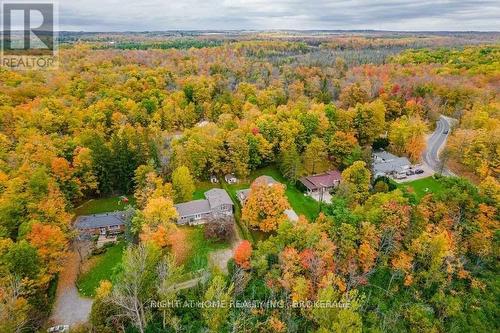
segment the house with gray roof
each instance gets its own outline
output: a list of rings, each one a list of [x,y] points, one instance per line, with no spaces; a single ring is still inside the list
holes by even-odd
[[[131,216],[130,212],[126,211],[112,212],[99,214],[80,216],[76,218],[74,225],[79,231],[86,234],[97,235],[115,235],[123,232],[125,228],[125,223]]]
[[[399,157],[391,153],[384,150],[376,150],[378,151],[374,151],[372,155],[373,161],[375,163],[383,163],[391,161],[396,159],[399,158]]]
[[[174,205],[178,213],[179,217],[177,223],[183,225],[187,224],[192,225],[196,225],[203,224],[212,219],[223,217],[232,216],[233,214],[233,203],[227,192],[225,190],[216,188],[217,189],[212,189],[204,193],[205,199],[195,200]]]
[[[254,180],[254,183],[259,183],[261,182],[266,184],[269,186],[276,184],[280,184],[280,183],[276,181],[273,177],[265,175],[258,177]],[[247,199],[250,192],[250,189],[245,189],[241,190],[235,191],[239,201],[243,204],[246,200]]]
[[[398,175],[403,175],[412,165],[408,158],[404,157],[399,157],[388,152],[381,150],[373,152],[372,157],[373,162],[372,165],[372,169],[374,177],[375,178],[383,176],[393,176],[398,177]]]

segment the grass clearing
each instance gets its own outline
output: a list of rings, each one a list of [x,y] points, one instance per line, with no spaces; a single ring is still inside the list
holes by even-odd
[[[426,177],[428,178],[419,179],[411,182],[403,183],[397,183],[397,187],[401,189],[405,189],[412,188],[416,194],[418,201],[427,194],[432,193],[437,194],[444,190],[443,186],[438,179],[434,179],[433,177]]]
[[[242,189],[247,188],[245,184],[236,184],[230,185],[224,182],[222,184],[223,188],[227,191],[234,205],[234,215],[235,221],[237,228],[236,228],[241,238],[254,242],[255,238],[251,230],[248,229],[241,221],[241,216],[242,212],[241,211],[242,207],[236,195],[236,191]]]
[[[296,187],[296,185],[288,181],[284,178],[279,170],[274,166],[268,166],[268,167],[258,170],[252,174],[252,181],[259,176],[263,175],[267,175],[272,177],[279,182],[286,185],[286,189],[285,193],[288,199],[290,204],[294,210],[299,216],[304,215],[308,220],[313,221],[317,218],[320,208],[319,202],[310,197],[306,195]]]
[[[84,296],[91,297],[95,296],[95,291],[101,280],[111,280],[117,269],[120,266],[125,246],[125,242],[118,242],[118,243],[108,248],[105,253],[92,257],[93,264],[88,270],[80,275],[76,283],[79,292]]]
[[[190,249],[184,267],[187,272],[195,272],[202,269],[206,269],[208,266],[208,255],[210,252],[222,249],[226,249],[231,246],[225,242],[215,242],[205,239],[204,232],[204,226],[197,226],[181,227],[186,234]]]
[[[86,215],[97,214],[116,211],[120,211],[125,210],[128,205],[135,206],[135,198],[132,196],[126,196],[130,202],[126,203],[122,202],[121,196],[116,196],[114,197],[98,199],[92,199],[84,203],[80,206],[74,209],[74,214],[77,216]]]
[[[220,188],[220,185],[211,183],[211,182],[206,181],[204,182],[197,182],[195,185],[196,189],[194,193],[193,194],[193,200],[205,199],[204,193],[209,190],[213,188]]]

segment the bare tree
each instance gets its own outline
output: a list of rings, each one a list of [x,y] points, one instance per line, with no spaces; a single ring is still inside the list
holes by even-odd
[[[29,307],[27,300],[23,296],[22,290],[23,288],[21,279],[14,276],[9,276],[6,281],[0,285],[0,331],[5,332],[10,332],[19,333],[27,329],[26,325],[27,325],[30,319],[28,315]]]
[[[227,217],[219,217],[221,218],[214,219],[205,224],[205,238],[212,239],[220,241],[231,241],[234,237],[234,223],[232,219]]]
[[[171,255],[161,261],[157,268],[158,276],[157,292],[160,300],[169,302],[176,301],[179,289],[176,288],[176,284],[179,283],[182,278],[182,267],[176,265],[174,258]],[[176,331],[180,331],[181,327],[181,320],[173,313],[173,307],[167,307],[162,309],[163,321],[163,329],[168,325]]]
[[[158,250],[151,246],[142,244],[128,248],[124,256],[123,263],[123,272],[120,280],[115,286],[111,295],[111,302],[117,306],[120,310],[120,316],[124,317],[130,320],[135,327],[142,333],[143,333],[151,314],[149,305],[157,282],[156,268],[159,262],[160,254]]]
[[[78,235],[77,237],[73,238],[72,244],[72,248],[76,251],[79,257],[78,274],[79,275],[81,274],[81,270],[82,264],[90,251],[91,245],[92,247],[92,243],[90,240],[91,236],[89,235],[81,234],[83,235]]]
[[[235,265],[235,268],[231,278],[232,279],[232,283],[234,286],[234,297],[236,297],[244,292],[247,285],[251,278],[251,275],[239,266]]]

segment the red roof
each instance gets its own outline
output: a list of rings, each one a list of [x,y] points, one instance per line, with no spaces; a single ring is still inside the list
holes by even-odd
[[[321,188],[327,188],[335,186],[341,179],[341,173],[337,170],[332,170],[325,173],[321,174],[314,175],[301,178],[300,180],[304,186],[305,186],[309,189],[313,190]]]

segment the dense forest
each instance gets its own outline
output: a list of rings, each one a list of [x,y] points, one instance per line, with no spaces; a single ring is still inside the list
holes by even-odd
[[[499,256],[500,160],[500,48],[496,34],[391,35],[363,34],[338,36],[321,33],[311,36],[290,33],[198,35],[187,36],[95,34],[61,36],[60,65],[56,71],[0,71],[0,332],[35,332],[45,327],[64,260],[77,235],[73,227],[74,208],[89,199],[130,193],[138,201],[127,231],[128,244],[118,273],[101,283],[96,295],[88,323],[79,328],[83,332],[489,332],[499,331]],[[262,231],[265,239],[242,241],[228,265],[229,274],[213,271],[209,280],[192,289],[178,290],[170,287],[178,281],[184,260],[183,231],[176,226],[174,203],[190,200],[197,182],[231,173],[242,179],[265,167],[275,166],[291,185],[301,177],[337,168],[343,179],[331,202],[323,204],[314,218],[302,215],[296,224],[279,215],[262,221],[254,209],[243,209],[242,223]],[[372,149],[380,147],[418,163],[426,144],[426,139],[441,114],[458,119],[442,157],[457,176],[438,179],[444,191],[419,197],[410,189],[399,189],[385,179],[373,179],[370,170]],[[344,306],[155,308],[152,299],[165,301],[260,302],[271,304],[303,304],[335,302]],[[286,209],[288,203],[281,188],[270,190],[252,187],[255,196]]]

